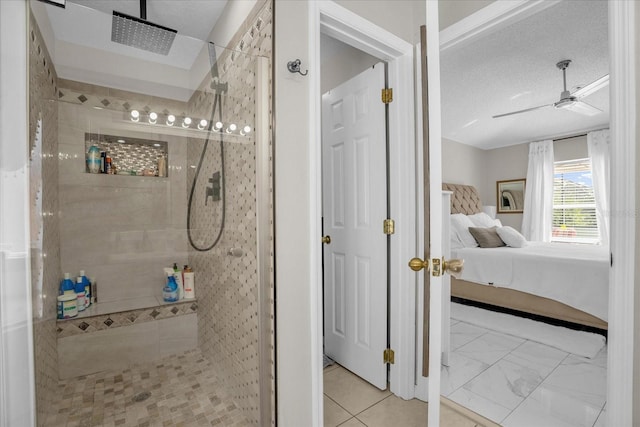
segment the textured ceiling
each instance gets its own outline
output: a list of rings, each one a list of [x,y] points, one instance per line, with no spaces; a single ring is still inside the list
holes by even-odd
[[[554,66],[560,60],[569,59],[573,61],[567,71],[567,87],[572,92],[579,86],[584,86],[608,73],[607,3],[602,0],[564,1],[537,14],[494,33],[482,37],[469,44],[444,50],[441,57],[442,111],[443,137],[480,148],[489,149],[556,136],[560,136],[607,126],[609,122],[609,87],[605,88],[583,99],[604,112],[591,117],[551,107],[527,113],[496,119],[491,116],[555,102],[559,100],[562,89],[562,73]]]

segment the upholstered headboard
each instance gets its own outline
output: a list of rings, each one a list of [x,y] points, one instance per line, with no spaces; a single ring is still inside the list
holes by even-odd
[[[477,190],[474,186],[458,184],[443,183],[442,186],[444,191],[452,191],[453,193],[451,197],[451,214],[462,213],[462,214],[471,215],[477,213],[482,212],[482,205]]]

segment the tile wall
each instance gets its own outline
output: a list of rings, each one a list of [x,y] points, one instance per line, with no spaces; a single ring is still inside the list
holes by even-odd
[[[60,271],[57,174],[58,170],[57,154],[58,150],[58,110],[56,102],[51,102],[57,95],[57,76],[41,34],[31,14],[30,19],[29,50],[29,118],[30,152],[34,149],[35,134],[40,120],[42,133],[41,164],[39,176],[32,175],[30,185],[42,187],[41,212],[37,212],[33,205],[31,210],[32,242],[41,241],[42,248],[34,247],[32,259],[33,330],[34,342],[36,387],[37,421],[39,425],[44,425],[44,421],[53,410],[52,403],[55,397],[57,384],[56,315],[55,300]],[[42,235],[37,235],[40,222],[42,223]]]
[[[187,263],[186,218],[186,137],[164,134],[149,127],[134,126],[126,120],[125,109],[183,111],[176,101],[153,100],[143,95],[118,91],[114,95],[111,89],[61,79],[59,83],[59,137],[60,259],[62,272],[69,272],[74,277],[81,268],[98,282],[98,303],[160,295],[165,282],[163,267],[171,267],[175,261],[180,268]],[[95,134],[111,135],[157,141],[168,148],[168,177],[125,176],[87,173],[85,166],[85,139],[88,132]],[[91,108],[94,104],[109,105],[109,109],[100,110]],[[123,113],[112,113],[120,109]]]
[[[196,272],[196,291],[199,307],[199,343],[202,353],[222,366],[226,386],[236,403],[255,425],[259,424],[260,409],[258,317],[264,314],[259,312],[259,296],[257,266],[256,201],[256,154],[254,132],[246,138],[225,137],[223,142],[225,167],[224,185],[226,202],[224,227],[219,243],[209,252],[190,251],[189,260]],[[222,122],[253,126],[256,112],[255,99],[255,56],[272,57],[272,3],[264,2],[246,22],[230,46],[235,52],[226,52],[218,57],[220,81],[228,83],[228,92],[223,98]],[[221,170],[221,151],[219,137],[209,143],[202,169],[197,181],[191,219],[195,245],[207,247],[214,242],[221,228],[223,202],[204,204],[204,188],[213,173]],[[191,99],[189,111],[194,115],[209,117],[214,99],[209,89],[209,81],[205,81]],[[189,165],[196,165],[202,152],[204,141],[190,140],[187,155]],[[232,247],[243,250],[243,257],[232,257],[227,254]],[[196,172],[189,168],[188,183],[193,181]],[[271,313],[267,313],[273,321],[273,298],[271,298]],[[272,279],[267,294],[273,295]],[[273,379],[273,352],[270,359]],[[273,327],[270,338],[273,344]]]

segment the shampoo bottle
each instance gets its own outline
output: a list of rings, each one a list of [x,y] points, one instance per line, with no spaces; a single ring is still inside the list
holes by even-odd
[[[89,148],[87,155],[87,168],[89,173],[100,173],[101,163],[101,154],[99,148],[94,145]]]
[[[61,281],[60,288],[60,295],[68,295],[75,294],[75,289],[73,281],[70,278],[70,274],[65,272],[64,277],[65,278]]]
[[[91,298],[92,298],[91,291],[91,283],[87,277],[86,278],[85,272],[84,270],[80,270],[80,278],[81,278],[84,285],[85,293],[85,306],[88,307],[90,306],[92,301]]]
[[[193,271],[189,266],[185,265],[183,273],[184,279],[184,299],[195,299],[195,294],[194,283],[195,275]]]
[[[185,298],[184,292],[184,288],[183,275],[181,270],[177,267],[177,263],[174,263],[173,267],[174,271],[174,275],[178,288],[178,299],[182,299]]]
[[[77,307],[78,311],[84,311],[86,307],[85,289],[84,284],[82,280],[82,277],[78,277],[77,280],[75,287],[75,291],[77,299]]]

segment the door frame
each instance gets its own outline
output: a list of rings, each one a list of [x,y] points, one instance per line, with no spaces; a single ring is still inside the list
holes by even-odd
[[[633,407],[633,376],[627,373],[633,372],[634,306],[635,216],[627,213],[635,212],[636,153],[635,140],[637,134],[636,119],[635,21],[636,17],[634,2],[608,2],[610,76],[610,126],[612,137],[611,170],[610,184],[611,188],[611,232],[610,249],[615,258],[608,279],[617,286],[610,286],[607,382],[607,425],[632,425]],[[557,1],[521,0],[516,2],[497,1],[441,31],[440,36],[440,46],[442,50],[465,44],[481,33],[493,32],[558,3]]]
[[[391,280],[390,305],[390,342],[396,354],[394,365],[390,365],[389,383],[392,393],[406,399],[413,398],[415,367],[415,319],[414,288],[409,286],[415,279],[406,265],[408,259],[414,256],[416,236],[413,215],[415,208],[415,145],[405,141],[415,141],[414,125],[413,48],[411,44],[332,1],[318,1],[309,3],[309,41],[310,63],[320,64],[320,38],[321,32],[388,63],[388,81],[395,94],[389,117],[390,150],[389,155],[390,200],[392,217],[396,222],[396,232],[391,239],[391,252],[389,269]],[[308,75],[310,87],[310,116],[311,154],[309,158],[309,168],[312,185],[310,190],[311,234],[311,277],[315,279],[311,291],[312,321],[312,357],[317,358],[312,380],[315,385],[314,417],[321,426],[323,389],[322,372],[322,336],[323,314],[322,308],[321,219],[321,97],[319,66],[317,71]]]

